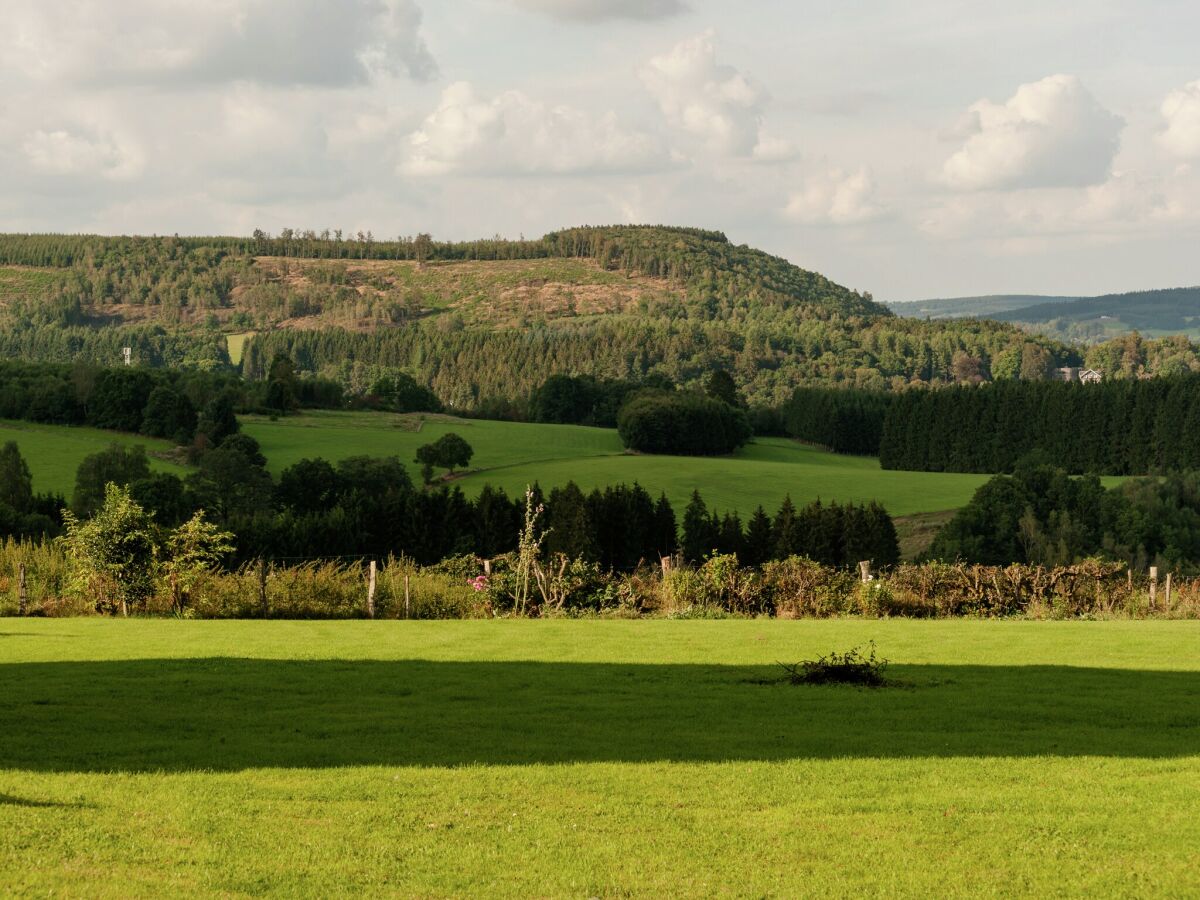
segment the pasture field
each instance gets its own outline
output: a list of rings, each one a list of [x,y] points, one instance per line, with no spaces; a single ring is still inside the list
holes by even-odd
[[[334,460],[353,455],[396,455],[409,464],[415,480],[419,478],[419,467],[413,460],[416,448],[452,431],[462,435],[475,450],[470,472],[456,481],[472,497],[487,483],[504,488],[511,497],[523,494],[526,485],[537,482],[546,490],[573,480],[585,491],[610,484],[639,482],[655,496],[665,491],[680,517],[694,489],[699,489],[708,505],[722,511],[737,510],[745,519],[760,502],[772,514],[787,493],[800,505],[815,499],[862,502],[877,499],[895,516],[963,507],[987,475],[884,471],[874,458],[841,456],[783,438],[760,438],[730,457],[680,457],[625,454],[615,430],[568,425],[549,425],[457,419],[447,416],[427,416],[416,432],[419,417],[371,413],[314,412],[272,421],[263,417],[244,417],[243,430],[258,440],[274,474],[305,456]]]
[[[1157,621],[1069,622],[861,620],[325,622],[96,620],[0,619],[0,892],[11,895],[582,896],[1194,896],[1200,886],[1200,623]],[[776,662],[800,660],[874,639],[897,686],[880,689],[785,686]]]
[[[47,425],[22,421],[0,420],[0,445],[12,440],[17,443],[29,467],[35,491],[60,493],[69,499],[74,489],[77,468],[85,457],[105,449],[113,443],[145,446],[148,452],[165,452],[173,449],[170,442],[142,436],[84,427]],[[181,476],[187,473],[186,467],[152,457],[150,461],[151,470],[168,472]]]

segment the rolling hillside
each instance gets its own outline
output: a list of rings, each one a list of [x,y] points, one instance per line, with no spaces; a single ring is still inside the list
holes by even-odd
[[[398,456],[409,465],[415,481],[420,468],[412,461],[417,447],[450,432],[461,434],[475,450],[470,473],[455,480],[468,495],[475,495],[486,484],[503,487],[510,496],[518,496],[534,481],[547,490],[573,480],[586,491],[611,484],[639,482],[655,495],[665,492],[680,515],[695,488],[712,507],[749,517],[759,503],[773,512],[787,493],[799,504],[818,499],[865,502],[876,499],[895,515],[941,511],[964,505],[985,478],[975,475],[883,471],[876,459],[836,455],[783,438],[761,438],[729,457],[684,457],[625,454],[615,430],[563,425],[542,425],[457,419],[447,416],[390,416],[368,413],[314,413],[272,421],[261,416],[244,419],[243,431],[258,440],[274,474],[302,458],[320,456],[334,461],[351,455]]]
[[[1001,318],[998,314],[1035,305],[1055,306],[1084,298],[1068,296],[1028,295],[1015,294],[1011,295],[989,295],[909,301],[886,302],[889,309],[898,316],[932,320],[977,317]]]
[[[956,353],[988,361],[1006,351],[1018,351],[1030,339],[1014,326],[989,322],[929,322],[899,318],[871,298],[773,255],[731,242],[720,232],[660,226],[618,226],[560,230],[536,240],[441,243],[424,238],[383,241],[287,231],[278,236],[159,238],[34,235],[0,235],[0,354],[23,359],[118,361],[122,346],[131,346],[139,364],[233,369],[259,379],[276,353],[289,354],[302,372],[331,377],[360,392],[383,370],[405,369],[456,411],[524,402],[548,376],[559,372],[633,381],[660,374],[682,385],[696,384],[718,366],[731,372],[749,402],[770,406],[785,401],[797,384],[845,384],[882,389],[952,380]],[[1070,356],[1070,349],[1046,342],[1057,359]]]
[[[1113,294],[1079,299],[1067,303],[1037,304],[996,314],[995,319],[1013,322],[1073,339],[1096,341],[1133,331],[1159,336],[1169,334],[1200,335],[1200,286]]]
[[[888,307],[898,316],[936,320],[964,318],[988,318],[1017,325],[1028,331],[1060,340],[1095,343],[1137,331],[1150,336],[1185,334],[1193,337],[1200,336],[1200,287],[1178,288],[1117,293],[1091,297],[1024,295],[995,295],[889,303]]]

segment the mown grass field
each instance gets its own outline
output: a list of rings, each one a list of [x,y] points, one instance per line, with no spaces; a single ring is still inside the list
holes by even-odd
[[[708,458],[626,455],[615,430],[563,425],[545,425],[431,417],[415,432],[415,417],[370,413],[316,412],[273,421],[258,416],[244,419],[244,430],[259,441],[274,473],[307,456],[334,460],[353,455],[396,455],[410,464],[415,479],[420,468],[412,461],[417,447],[451,431],[460,434],[473,446],[472,472],[457,481],[472,496],[487,483],[503,487],[511,496],[523,494],[526,485],[537,482],[546,490],[573,480],[585,490],[610,484],[639,482],[655,495],[664,490],[680,515],[695,488],[711,506],[748,516],[760,502],[773,513],[787,493],[799,504],[813,500],[880,501],[894,516],[962,507],[987,476],[959,474],[883,471],[874,458],[840,456],[782,438],[760,438],[731,457]]]
[[[145,446],[148,452],[164,452],[173,448],[170,442],[141,436],[90,428],[47,425],[20,421],[0,420],[0,445],[9,441],[16,441],[29,467],[35,491],[61,493],[69,499],[74,487],[77,468],[86,456],[103,450],[113,443]],[[170,472],[181,476],[187,472],[185,467],[152,457],[150,463],[152,470]]]
[[[1200,886],[1200,622],[797,621],[190,622],[171,620],[3,620],[0,633],[0,892],[19,895],[576,896],[1192,896]],[[777,660],[798,660],[872,640],[890,660],[894,688],[796,687],[775,683]]]

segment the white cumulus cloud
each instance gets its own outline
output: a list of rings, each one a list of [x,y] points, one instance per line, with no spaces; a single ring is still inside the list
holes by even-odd
[[[785,217],[804,224],[825,225],[849,225],[860,224],[877,219],[884,215],[886,209],[876,200],[874,179],[866,168],[850,172],[835,169],[807,178],[800,190],[791,194],[784,210]]]
[[[1044,187],[1080,187],[1105,182],[1118,147],[1124,120],[1102,107],[1075,76],[1055,75],[1022,86],[1003,104],[984,99],[969,107],[969,138],[943,165],[943,179],[954,188],[966,190]]]
[[[517,6],[530,11],[545,14],[559,19],[590,22],[618,19],[651,20],[669,17],[685,11],[687,7],[681,0],[514,0]]]
[[[1175,155],[1186,158],[1200,157],[1200,79],[1168,94],[1161,104],[1161,112],[1166,124],[1159,136],[1162,146]]]
[[[442,92],[439,105],[408,138],[408,153],[400,168],[407,174],[425,176],[457,172],[481,174],[566,174],[645,171],[665,166],[669,161],[664,149],[650,136],[621,127],[613,112],[594,115],[570,106],[545,104],[518,91],[507,91],[491,98],[481,97],[468,82],[453,83]]]
[[[681,42],[669,51],[649,60],[640,73],[643,83],[657,102],[669,125],[699,142],[705,148],[725,155],[751,157],[759,145],[763,112],[767,99],[765,90],[735,68],[717,62],[714,34],[711,30]],[[769,156],[779,156],[779,147],[771,146]]]
[[[176,0],[123,0],[119,3],[98,3],[87,0],[6,0],[6,23],[0,31],[0,69],[7,68],[26,78],[87,83],[211,83],[241,81],[288,85],[341,85],[365,82],[374,72],[403,73],[419,79],[431,77],[437,70],[420,32],[421,12],[413,0],[207,0],[201,4]]]
[[[73,130],[62,128],[50,130],[38,129],[27,135],[22,143],[22,149],[31,168],[40,173],[58,176],[97,176],[112,180],[126,180],[137,176],[143,170],[144,154],[132,142],[108,135],[88,134]]]

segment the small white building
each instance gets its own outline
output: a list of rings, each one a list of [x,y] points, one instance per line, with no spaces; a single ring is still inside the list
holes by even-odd
[[[1070,382],[1079,382],[1087,384],[1092,384],[1102,382],[1102,374],[1098,371],[1090,368],[1072,367],[1062,367],[1057,370],[1057,376],[1059,380]]]

